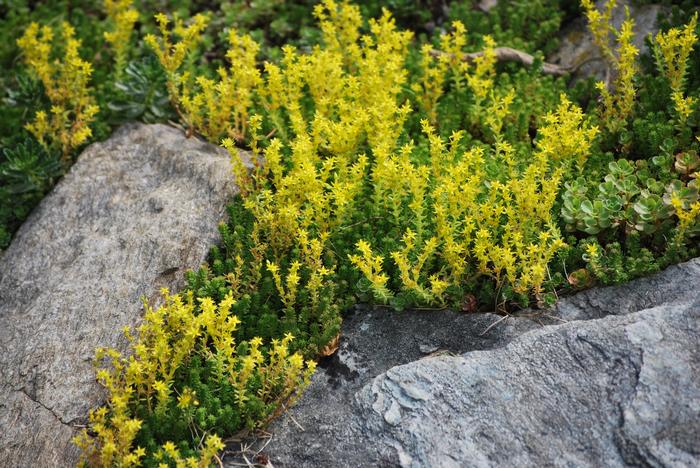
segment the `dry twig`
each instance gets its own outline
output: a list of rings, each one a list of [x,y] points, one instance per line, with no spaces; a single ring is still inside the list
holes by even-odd
[[[517,62],[527,66],[532,66],[535,59],[531,54],[508,47],[498,47],[493,49],[497,61],[506,62],[510,61]],[[562,67],[554,64],[542,62],[542,73],[557,76],[563,76],[572,71],[568,68]],[[484,51],[463,54],[461,60],[472,64],[475,59],[484,55]],[[435,57],[439,57],[447,54],[443,51],[432,49],[430,53]]]
[[[488,331],[501,322],[505,320],[511,316],[508,315],[506,315],[504,316],[493,323],[486,328],[483,332],[478,335],[481,336],[485,335]]]

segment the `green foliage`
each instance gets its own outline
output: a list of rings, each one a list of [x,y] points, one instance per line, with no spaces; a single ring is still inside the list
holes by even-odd
[[[139,60],[131,61],[125,68],[123,78],[115,83],[115,92],[112,99],[107,105],[112,114],[113,121],[116,123],[135,120],[151,123],[173,120],[177,117],[171,106],[166,86],[166,76],[156,59],[150,55]]]
[[[558,44],[557,34],[563,21],[576,15],[579,11],[578,2],[573,2],[558,0],[535,0],[531,1],[500,1],[486,14],[474,8],[474,2],[450,2],[449,17],[451,21],[458,20],[463,22],[468,30],[475,34],[477,38],[486,35],[491,35],[499,45],[511,47],[529,52],[542,51],[545,55],[555,51]]]
[[[19,226],[33,208],[51,188],[55,180],[62,174],[62,170],[58,153],[49,151],[30,136],[19,138],[0,150],[0,249],[5,248],[9,243],[12,234]]]

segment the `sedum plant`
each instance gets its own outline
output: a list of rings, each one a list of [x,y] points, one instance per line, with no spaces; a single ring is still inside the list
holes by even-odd
[[[156,309],[146,306],[144,321],[133,335],[127,327],[124,332],[135,353],[127,357],[112,349],[99,349],[96,355],[97,379],[109,392],[108,405],[90,413],[90,428],[94,435],[84,431],[74,440],[82,450],[81,464],[107,466],[151,465],[208,466],[224,446],[222,437],[244,427],[255,428],[295,399],[308,382],[316,364],[312,361],[305,361],[301,354],[288,352],[293,336],[288,334],[265,345],[260,337],[238,343],[234,336],[240,321],[231,311],[235,301],[230,293],[218,304],[209,298],[199,299],[196,304],[193,294],[173,295],[163,289],[164,305]]]
[[[151,33],[144,38],[145,42],[154,52],[166,75],[166,85],[171,102],[177,113],[191,133],[193,129],[191,121],[182,106],[183,94],[189,83],[190,72],[185,70],[186,60],[201,39],[202,32],[206,29],[209,20],[204,14],[195,15],[189,25],[185,26],[184,22],[180,19],[176,19],[171,32],[169,19],[163,12],[154,16],[160,33],[160,39]],[[175,36],[180,40],[174,41]]]
[[[698,16],[697,11],[690,21],[682,28],[672,28],[665,32],[658,32],[654,42],[653,51],[659,71],[666,79],[671,90],[671,96],[678,118],[680,125],[684,125],[692,112],[697,100],[690,96],[684,96],[684,86],[686,79],[689,55],[697,41],[696,29]]]
[[[259,48],[258,44],[248,35],[239,35],[235,29],[229,32],[229,47],[226,56],[230,63],[229,69],[221,67],[217,69],[218,81],[199,75],[195,80],[197,85],[196,92],[184,87],[181,99],[182,107],[193,129],[210,140],[218,142],[225,138],[231,138],[240,143],[246,141],[248,121],[250,117],[249,112],[253,103],[253,93],[261,82],[260,72],[256,67],[256,58]]]
[[[94,121],[99,108],[95,103],[89,83],[92,72],[92,65],[79,56],[80,40],[75,38],[75,30],[65,21],[60,28],[60,36],[63,53],[61,58],[56,57],[58,47],[53,47],[55,32],[49,27],[31,23],[17,43],[24,55],[24,62],[40,80],[51,103],[50,112],[43,110],[36,112],[34,119],[25,126],[45,148],[61,151],[64,168],[68,166],[72,158],[74,149],[85,143],[92,134],[90,124]]]
[[[625,7],[626,16],[619,31],[614,28],[611,20],[612,12],[616,5],[616,0],[609,0],[605,6],[602,13],[597,10],[595,3],[591,0],[582,0],[582,5],[585,11],[594,40],[612,69],[607,72],[612,74],[614,78],[611,84],[612,92],[606,82],[597,82],[596,86],[600,93],[603,104],[600,109],[602,119],[608,129],[613,133],[622,130],[633,113],[636,93],[634,79],[637,69],[636,59],[640,51],[632,44],[634,22],[630,15],[628,7]],[[618,45],[614,51],[613,41]]]
[[[130,48],[130,42],[135,24],[138,20],[139,15],[137,10],[132,7],[133,0],[104,0],[104,6],[109,21],[112,25],[111,30],[104,32],[104,38],[111,46],[113,50],[115,63],[114,67],[115,71],[114,76],[115,80],[120,80],[127,65]]]
[[[490,143],[460,154],[461,132],[454,133],[449,148],[427,121],[423,123],[428,153],[409,143],[399,144],[409,107],[401,102],[408,73],[405,64],[409,35],[396,30],[389,14],[369,23],[371,35],[361,36],[359,11],[349,4],[326,1],[317,7],[324,44],[305,56],[288,47],[281,66],[266,64],[263,104],[275,131],[288,121],[290,127],[261,152],[266,164],[254,168],[251,177],[238,169],[246,211],[251,212],[253,237],[259,244],[255,251],[268,250],[274,259],[265,265],[279,294],[286,319],[291,324],[293,316],[290,306],[297,294],[303,262],[294,261],[299,233],[318,241],[330,278],[337,274],[342,285],[354,282],[357,275],[345,273],[352,264],[366,275],[359,288],[397,306],[414,304],[443,305],[459,301],[474,281],[492,283],[508,297],[526,301],[529,294],[542,299],[547,265],[564,246],[551,214],[564,169],[582,162],[597,130],[585,121],[580,110],[564,98],[543,129],[535,164],[525,164],[532,155],[507,143],[504,130],[508,125],[514,94],[513,89],[495,89],[494,43],[487,41],[488,51],[469,69],[460,61],[443,60],[443,70],[453,69],[455,83],[471,94],[474,107],[489,108],[489,115],[476,122]],[[375,226],[377,233],[364,239],[344,227],[362,224],[367,212],[374,218],[388,221]],[[442,40],[456,51],[466,43],[463,29],[456,23],[455,32]],[[376,253],[375,239],[386,239],[399,235],[389,251]],[[338,256],[338,244],[350,250],[355,243],[361,251]],[[474,187],[470,197],[459,197],[460,187]],[[257,263],[258,278],[266,276],[261,263]],[[371,203],[365,204],[356,199],[362,193]],[[286,262],[286,280],[278,263]],[[235,160],[238,152],[226,142]]]
[[[398,304],[445,305],[460,300],[473,281],[493,282],[496,291],[509,290],[526,303],[529,293],[542,301],[548,264],[565,245],[556,227],[552,211],[564,168],[584,157],[598,131],[582,118],[580,111],[563,96],[556,113],[550,115],[534,154],[519,154],[507,142],[498,142],[489,147],[473,148],[463,153],[458,150],[461,134],[453,134],[449,145],[436,135],[426,120],[423,127],[430,141],[431,166],[415,165],[408,157],[410,148],[404,148],[403,155],[392,159],[391,164],[374,168],[376,211],[394,221],[404,232],[399,249],[389,252],[396,267],[400,288],[393,295],[386,292],[386,277],[380,270],[384,258],[372,253],[365,243],[358,243],[363,255],[351,255],[350,259],[364,274],[377,299],[384,301],[399,293]],[[496,132],[496,141],[502,137]],[[554,151],[559,160],[551,156]]]
[[[265,117],[250,120],[255,132],[265,126],[280,134],[262,150],[254,143],[254,150],[266,162],[247,174],[231,139],[223,142],[231,151],[243,196],[242,205],[250,215],[249,236],[253,239],[254,267],[248,271],[252,282],[274,285],[280,311],[272,320],[274,327],[296,327],[306,307],[295,302],[303,288],[304,264],[298,257],[300,239],[313,239],[319,247],[323,275],[338,282],[342,289],[359,280],[359,290],[398,307],[413,304],[444,306],[457,303],[477,284],[488,284],[484,297],[504,308],[509,300],[527,304],[530,297],[545,300],[544,284],[549,278],[548,265],[565,246],[552,214],[563,175],[584,165],[598,131],[565,96],[557,96],[558,108],[543,119],[535,151],[529,150],[512,134],[514,88],[496,86],[495,43],[486,37],[486,50],[470,67],[460,60],[453,60],[466,44],[465,30],[458,22],[441,40],[448,53],[436,58],[424,48],[423,67],[437,67],[442,83],[450,82],[471,101],[472,124],[484,140],[467,151],[460,148],[465,131],[453,132],[449,148],[427,121],[422,124],[427,145],[417,149],[412,142],[399,143],[410,111],[402,96],[405,87],[431,94],[422,110],[434,119],[441,103],[439,86],[429,89],[424,77],[417,86],[409,86],[406,64],[408,35],[395,30],[390,15],[370,22],[370,35],[362,36],[360,12],[350,4],[326,1],[316,8],[324,43],[305,55],[287,47],[280,65],[266,63],[261,94]],[[232,280],[226,268],[211,271],[211,265],[189,282],[198,291],[210,290],[211,283],[224,290]],[[227,246],[226,258],[238,259],[227,268],[239,278],[247,263],[239,247]],[[367,238],[360,229],[346,231],[346,226],[363,226],[368,215],[383,220]],[[464,186],[474,187],[470,197],[458,197]],[[353,265],[365,275],[364,279],[352,270]],[[338,256],[340,244],[347,253]],[[370,203],[356,199],[362,194]],[[240,224],[234,228],[244,234]]]

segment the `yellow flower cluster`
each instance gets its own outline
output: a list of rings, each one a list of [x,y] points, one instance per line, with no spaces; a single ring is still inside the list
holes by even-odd
[[[431,124],[436,125],[438,120],[437,107],[438,102],[444,91],[444,82],[446,78],[448,69],[448,55],[442,55],[436,58],[432,53],[432,46],[429,44],[424,44],[421,50],[421,55],[419,64],[421,72],[421,76],[420,81],[412,84],[411,89],[416,93],[418,104],[422,111],[426,113]]]
[[[560,97],[560,104],[555,112],[548,113],[544,118],[545,125],[538,129],[539,138],[537,145],[540,154],[548,160],[559,163],[563,163],[567,166],[573,163],[577,164],[577,169],[581,171],[590,152],[592,143],[599,132],[598,128],[589,124],[582,111],[578,106],[573,105],[563,93]]]
[[[473,93],[477,104],[479,104],[486,99],[488,94],[493,89],[493,79],[495,76],[495,67],[496,61],[495,50],[496,44],[491,36],[487,35],[483,37],[484,43],[484,49],[483,54],[474,59],[474,72],[467,77],[467,82]]]
[[[490,102],[487,108],[480,111],[477,115],[481,116],[482,125],[489,130],[494,139],[497,143],[501,143],[501,133],[506,119],[510,112],[510,108],[515,98],[515,91],[511,88],[506,94],[499,96],[492,92],[490,96]],[[480,107],[481,101],[477,101],[476,106]],[[490,80],[486,86],[493,86]]]
[[[419,251],[416,247],[416,234],[408,227],[402,239],[404,247],[401,251],[395,251],[390,254],[399,270],[402,287],[415,293],[422,302],[443,304],[442,295],[449,283],[439,278],[438,275],[431,275],[429,279],[430,287],[424,287],[421,283],[421,276],[425,265],[434,255],[438,246],[438,238],[435,236],[431,237],[424,242]],[[415,256],[415,260],[411,260],[413,256]]]
[[[199,453],[199,457],[183,457],[176,445],[172,442],[166,442],[156,456],[160,461],[158,468],[167,468],[172,465],[161,460],[167,460],[172,462],[178,468],[206,468],[210,466],[212,461],[217,457],[217,453],[224,449],[225,445],[221,438],[215,434],[212,434],[207,436],[203,443]],[[124,466],[130,466],[126,462]]]
[[[186,59],[199,43],[203,32],[207,28],[208,18],[202,14],[195,15],[189,25],[185,26],[181,19],[177,19],[171,31],[169,27],[170,21],[164,13],[155,14],[155,19],[159,27],[160,39],[151,33],[144,38],[146,43],[155,53],[166,74],[168,92],[172,103],[182,120],[191,128],[191,123],[189,117],[182,109],[181,105],[183,89],[189,85],[189,72],[182,70]],[[173,36],[177,36],[180,40],[173,42]]]
[[[471,120],[491,130],[493,134],[498,134],[502,125],[502,120],[514,98],[512,92],[499,96],[494,93],[494,86],[496,58],[495,50],[496,44],[491,36],[485,34],[483,48],[472,60],[471,67],[464,57],[467,40],[467,30],[462,22],[455,20],[452,24],[452,32],[442,34],[440,38],[440,51],[433,51],[428,43],[422,47],[420,63],[420,79],[411,84],[411,89],[416,93],[418,106],[427,114],[429,123],[434,126],[437,124],[437,104],[444,91],[444,85],[449,76],[456,90],[460,91],[465,88],[465,82],[472,94],[474,102],[470,111]]]
[[[314,15],[319,22],[319,27],[323,33],[323,37],[326,49],[334,53],[340,53],[347,57],[347,61],[344,65],[350,65],[358,60],[361,54],[358,44],[360,37],[359,29],[362,25],[362,17],[359,8],[349,5],[345,0],[339,4],[334,0],[326,0],[316,5],[314,9]]]
[[[673,196],[671,199],[671,203],[679,220],[676,229],[675,235],[671,243],[678,248],[684,245],[687,236],[690,234],[700,217],[700,201],[696,201],[691,204],[685,203],[677,196]]]
[[[370,20],[370,35],[359,36],[359,8],[346,2],[339,4],[333,1],[324,1],[315,9],[323,35],[324,47],[315,49],[311,54],[291,57],[292,49],[287,50],[287,59],[284,64],[289,75],[286,88],[288,99],[271,97],[273,101],[284,101],[296,137],[309,134],[315,147],[325,149],[346,159],[353,157],[365,132],[370,146],[375,151],[393,143],[401,131],[409,109],[397,105],[397,98],[407,78],[404,62],[412,33],[397,30],[393,19],[387,11],[377,20]],[[299,113],[301,106],[299,99],[303,94],[304,83],[308,86],[310,96],[314,103],[314,115],[306,118]],[[338,50],[336,44],[356,37],[354,45],[346,45],[342,50]],[[349,22],[343,23],[343,18],[351,18]]]
[[[660,71],[664,74],[669,82],[671,88],[674,92],[682,90],[687,70],[688,60],[691,51],[697,39],[695,32],[697,26],[698,14],[696,13],[691,20],[682,29],[678,28],[672,28],[665,32],[658,32],[655,38],[654,51]]]
[[[277,289],[280,295],[282,301],[286,308],[293,310],[300,279],[299,270],[301,267],[301,263],[295,260],[291,265],[287,274],[286,281],[284,284],[279,272],[279,267],[275,264],[269,261],[267,263],[267,268],[272,275]]]
[[[245,205],[255,216],[255,231],[260,241],[271,247],[275,257],[270,259],[271,272],[277,275],[276,266],[290,248],[299,247],[304,251],[313,251],[313,245],[326,249],[327,233],[340,229],[347,221],[364,186],[370,159],[358,150],[366,141],[376,158],[391,153],[410,108],[398,104],[398,98],[407,75],[404,65],[410,33],[399,32],[387,11],[380,19],[370,21],[370,34],[360,36],[361,17],[358,8],[345,2],[339,3],[329,0],[318,5],[315,10],[323,35],[323,44],[305,55],[290,47],[285,47],[281,65],[265,63],[264,84],[261,88],[262,102],[279,137],[272,140],[263,155],[266,164],[255,167],[252,176],[245,175],[240,161],[236,164],[245,194]],[[290,304],[299,267],[310,274],[309,289],[318,289],[323,276],[330,274],[315,266],[301,265],[290,272],[293,282],[278,280],[277,287]],[[234,160],[240,156],[231,140],[224,142]],[[314,112],[305,113],[302,100],[310,98]],[[261,123],[257,119],[251,125],[258,129]]]
[[[411,219],[412,227],[407,228],[402,240],[403,248],[389,254],[397,267],[403,288],[425,303],[444,304],[446,290],[451,286],[458,286],[475,275],[491,276],[499,288],[509,284],[516,293],[531,293],[538,297],[543,293],[542,286],[547,277],[547,266],[557,252],[565,246],[551,215],[563,170],[573,162],[582,164],[598,131],[585,120],[581,110],[562,96],[560,106],[545,119],[533,158],[524,159],[515,154],[515,150],[497,134],[492,151],[487,155],[482,147],[475,147],[461,153],[457,150],[463,134],[456,132],[447,145],[426,122],[422,123],[430,143],[431,167],[411,162],[411,146],[407,145],[399,153],[372,167],[374,198],[378,211],[391,213],[398,226],[401,219]],[[373,253],[370,245],[364,241],[357,244],[359,255],[350,255],[351,260],[370,282],[377,298],[385,302],[393,295],[386,287],[388,278],[382,269],[384,258]],[[485,173],[486,158],[493,158],[503,167],[501,179],[494,179]],[[434,224],[434,232],[425,228]]]
[[[213,80],[204,76],[199,76],[195,79],[197,86],[193,91],[189,86],[183,86],[181,98],[182,106],[192,128],[203,135],[211,141],[220,141],[224,138],[231,138],[239,143],[245,141],[249,119],[249,111],[253,103],[253,96],[256,89],[262,82],[259,70],[256,67],[256,56],[260,46],[248,35],[239,35],[235,29],[229,33],[229,48],[226,55],[230,63],[229,69],[221,67],[217,70],[218,80]]]
[[[597,83],[597,87],[601,94],[603,103],[602,118],[607,128],[613,132],[621,130],[626,124],[633,111],[636,93],[633,80],[637,69],[636,58],[640,51],[633,45],[634,31],[633,33],[634,22],[630,16],[629,10],[626,6],[626,18],[618,32],[611,23],[612,11],[616,5],[616,0],[610,0],[606,5],[604,13],[600,13],[592,0],[582,0],[582,4],[589,22],[589,26],[593,34],[595,42],[612,68],[615,78],[612,84],[613,92],[609,90],[604,82]],[[617,50],[613,51],[611,37],[615,37],[617,44]]]
[[[46,94],[51,102],[51,108],[48,113],[42,110],[37,112],[33,121],[25,126],[41,144],[61,151],[64,164],[68,165],[74,149],[87,141],[92,134],[90,126],[99,110],[91,93],[89,82],[93,71],[90,63],[83,60],[79,55],[80,41],[75,38],[75,30],[65,21],[60,27],[60,37],[64,53],[63,57],[52,59],[53,52],[59,48],[53,31],[50,27],[31,23],[17,43],[24,55],[24,60],[27,65],[43,83]]]
[[[652,45],[658,68],[668,81],[671,89],[673,102],[681,124],[684,124],[692,112],[697,99],[683,96],[685,78],[687,71],[689,55],[698,39],[695,30],[697,26],[698,14],[696,13],[691,20],[682,28],[672,28],[665,32],[658,32]]]
[[[187,56],[198,43],[200,41],[202,32],[205,30],[208,23],[208,18],[202,14],[195,15],[190,24],[186,27],[181,19],[176,20],[172,32],[169,28],[170,21],[164,13],[155,14],[155,19],[158,24],[160,33],[160,40],[154,35],[150,34],[145,37],[146,43],[153,49],[162,65],[169,77],[177,75]],[[171,41],[173,34],[181,39],[175,43]],[[179,85],[181,80],[176,80],[174,84]]]
[[[364,275],[370,283],[374,297],[382,302],[386,302],[392,297],[392,293],[387,288],[388,275],[382,272],[382,268],[383,258],[379,255],[374,255],[369,244],[365,241],[359,241],[356,247],[361,255],[349,255],[350,260]]]
[[[586,16],[588,20],[588,26],[589,30],[593,36],[594,41],[607,61],[612,64],[617,60],[611,46],[611,36],[615,34],[611,26],[612,22],[612,15],[616,4],[616,0],[610,0],[606,3],[602,12],[596,8],[596,2],[592,0],[581,0],[581,5],[585,11]]]
[[[455,20],[452,24],[452,32],[441,34],[440,39],[440,48],[442,53],[436,54],[430,44],[425,44],[421,50],[421,56],[419,64],[421,73],[419,81],[412,84],[411,89],[416,93],[419,106],[427,115],[431,125],[437,125],[437,106],[439,99],[444,94],[444,87],[449,71],[456,87],[460,91],[464,85],[464,78],[467,74],[468,64],[462,58],[463,51],[466,45],[466,29],[463,23]]]
[[[112,29],[104,33],[105,40],[110,44],[114,51],[115,63],[115,78],[117,79],[122,75],[127,63],[131,36],[136,22],[138,21],[139,15],[138,11],[132,7],[133,0],[104,0],[104,7],[109,20],[112,24]]]
[[[303,360],[300,354],[289,354],[288,347],[293,337],[289,334],[283,339],[272,343],[271,351],[266,356],[260,349],[263,340],[256,338],[249,341],[246,355],[239,354],[234,335],[240,321],[230,313],[234,300],[231,293],[217,305],[209,298],[200,299],[199,314],[191,292],[184,297],[173,295],[163,289],[164,304],[155,310],[147,305],[143,323],[134,337],[128,329],[124,329],[134,353],[126,358],[114,349],[98,349],[96,359],[98,381],[109,391],[108,406],[97,409],[90,414],[92,436],[85,430],[74,440],[82,450],[82,462],[89,465],[112,466],[133,465],[146,455],[145,449],[134,445],[134,440],[142,424],[140,420],[131,415],[130,408],[136,401],[144,402],[150,411],[165,413],[173,401],[182,409],[193,408],[198,405],[196,393],[186,387],[177,395],[173,387],[176,372],[188,363],[194,355],[215,361],[218,382],[228,382],[236,391],[238,408],[243,407],[249,396],[248,384],[254,379],[260,379],[261,387],[257,395],[267,403],[285,403],[294,398],[299,390],[307,384],[315,368],[315,362]],[[223,446],[218,436],[210,435],[201,448],[200,459],[185,459],[182,466],[207,466],[212,458]],[[162,446],[163,455],[179,461],[179,456],[171,442]]]
[[[461,21],[455,21],[451,23],[452,29],[451,33],[442,34],[440,38],[440,44],[441,50],[447,54],[440,57],[440,61],[446,64],[449,68],[451,72],[453,81],[457,89],[461,89],[464,85],[464,79],[468,70],[468,63],[461,58],[467,44],[467,29]]]
[[[585,246],[585,252],[583,258],[588,264],[588,265],[595,275],[602,278],[605,274],[605,268],[601,260],[601,254],[599,245],[596,243],[590,243]]]

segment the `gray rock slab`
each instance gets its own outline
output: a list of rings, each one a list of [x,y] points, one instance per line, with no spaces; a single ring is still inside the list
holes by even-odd
[[[364,436],[379,442],[376,460],[397,460],[401,466],[539,466],[546,465],[569,466],[698,466],[697,435],[700,428],[700,358],[698,320],[700,316],[700,304],[671,307],[663,306],[630,315],[569,324],[532,332],[496,351],[470,353],[466,356],[433,358],[390,369],[361,390],[355,399]]]
[[[156,303],[161,286],[176,291],[183,286],[185,270],[198,267],[218,237],[217,227],[225,212],[225,205],[237,191],[226,151],[195,139],[186,139],[180,130],[162,125],[127,124],[106,141],[88,146],[68,173],[32,213],[0,260],[0,447],[0,466],[71,466],[78,454],[70,442],[79,425],[85,423],[88,410],[98,405],[105,398],[95,380],[91,360],[98,345],[126,349],[121,328],[137,324],[142,314],[142,296]]]
[[[663,305],[667,306],[691,302],[696,298],[700,297],[700,257],[690,261],[671,266],[660,273],[637,279],[629,283],[608,287],[600,287],[583,291],[575,295],[563,299],[557,305],[557,317],[568,321],[600,318],[610,315],[622,315],[656,307]]]
[[[448,311],[409,311],[399,313],[383,309],[358,308],[345,318],[339,353],[322,363],[309,388],[294,407],[270,426],[271,440],[257,440],[251,447],[252,453],[263,448],[274,467],[467,466],[623,466],[627,465],[684,466],[700,461],[697,445],[700,423],[700,304],[696,285],[700,284],[700,258],[621,286],[592,289],[561,300],[555,310],[505,318],[489,314],[460,314]],[[238,461],[231,453],[228,467]]]

